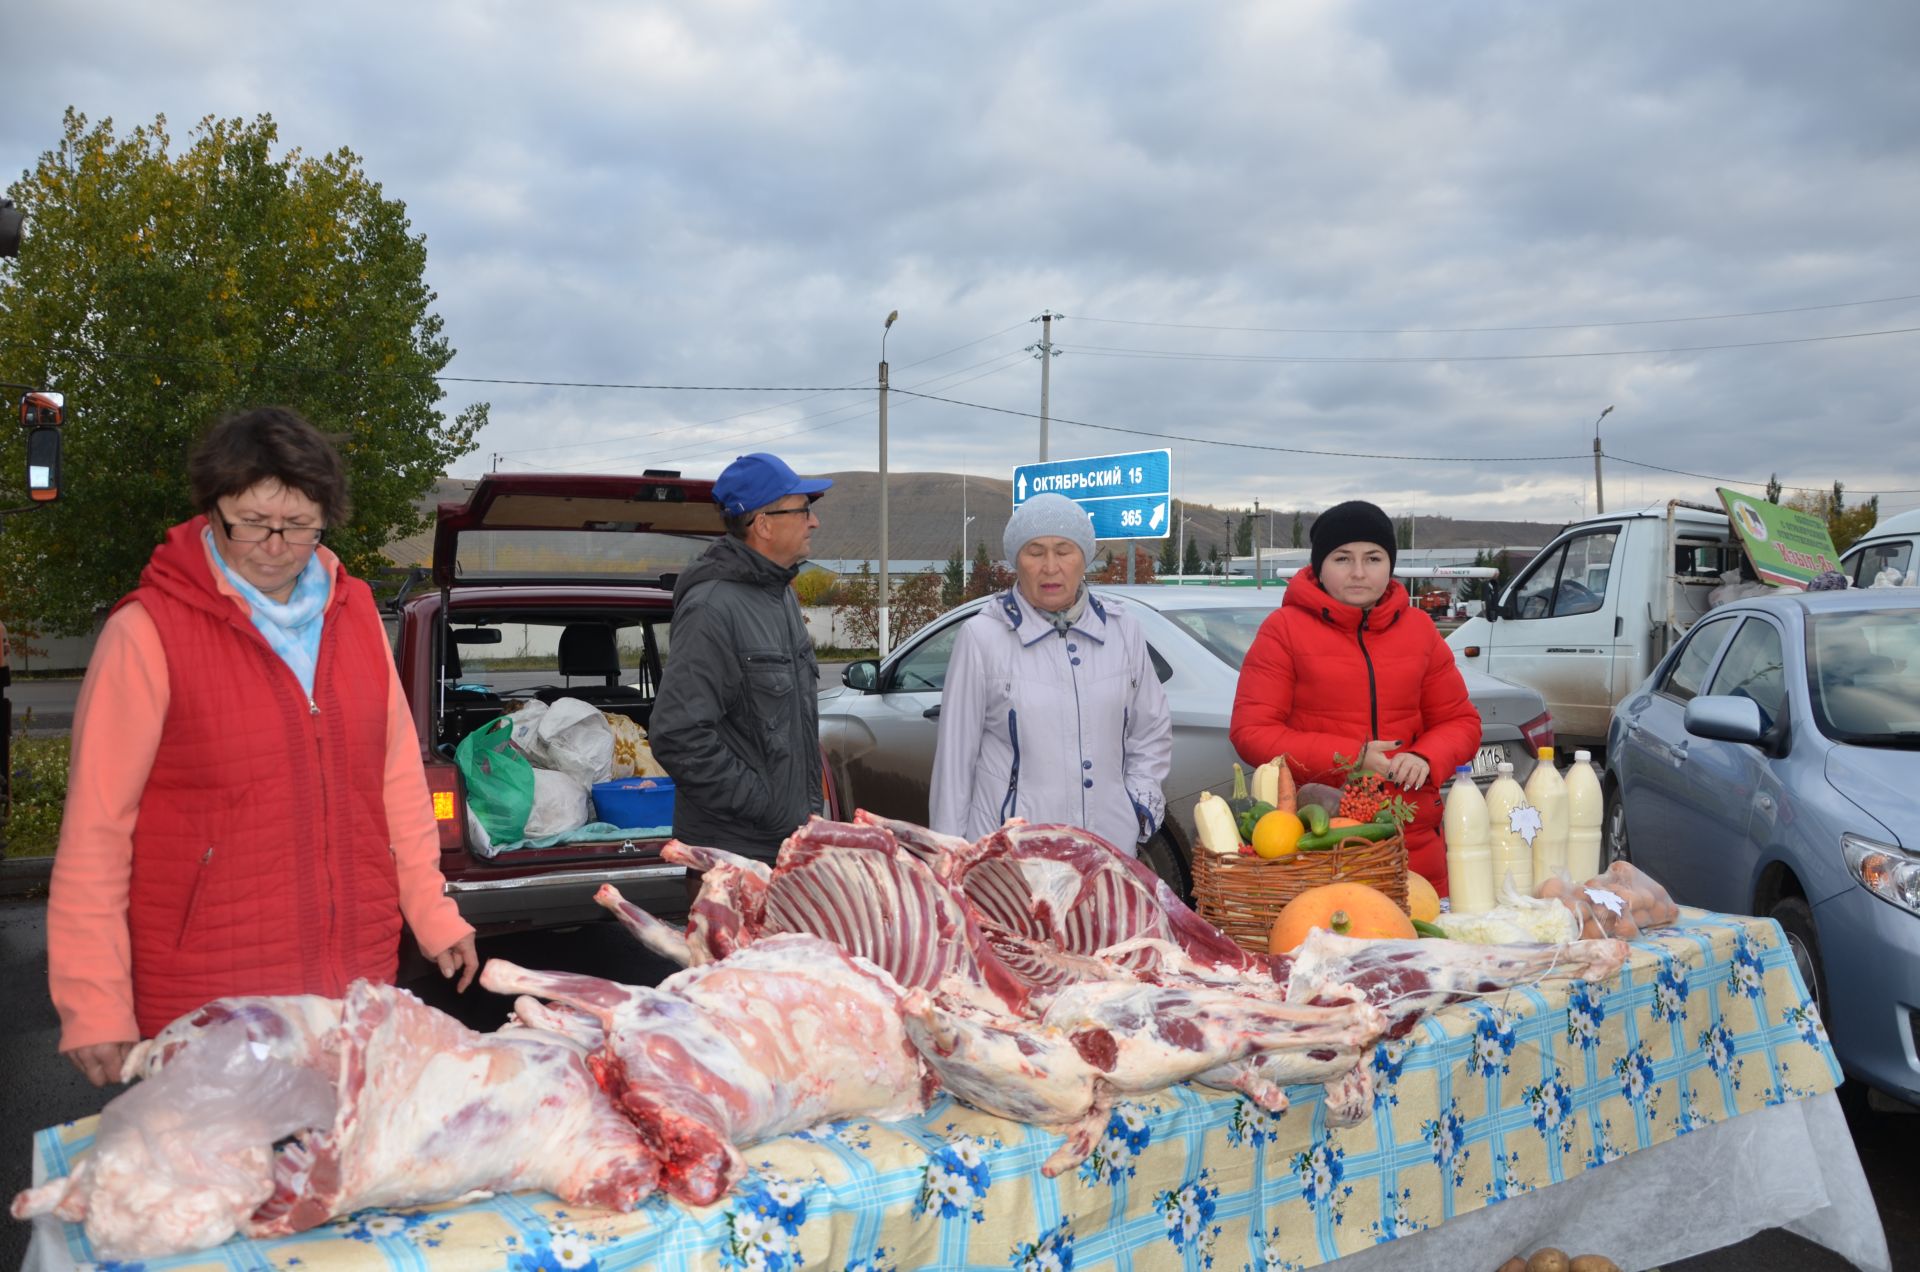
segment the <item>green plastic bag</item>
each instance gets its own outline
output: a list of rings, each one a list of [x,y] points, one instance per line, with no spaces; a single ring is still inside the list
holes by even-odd
[[[523,839],[534,799],[535,778],[532,764],[512,742],[512,717],[504,714],[468,735],[458,746],[455,760],[466,782],[468,805],[493,844],[510,844]]]

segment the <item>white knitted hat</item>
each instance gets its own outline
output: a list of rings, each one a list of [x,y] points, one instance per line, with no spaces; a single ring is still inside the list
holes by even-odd
[[[1014,510],[1003,535],[1003,546],[1006,561],[1012,565],[1026,544],[1040,537],[1057,537],[1069,540],[1081,549],[1084,561],[1091,564],[1096,544],[1092,523],[1087,513],[1076,503],[1062,494],[1048,493],[1034,496]]]

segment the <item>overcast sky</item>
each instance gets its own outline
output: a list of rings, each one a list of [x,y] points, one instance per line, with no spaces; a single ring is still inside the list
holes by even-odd
[[[1312,508],[1363,495],[1401,512],[1567,520],[1593,509],[1591,442],[1602,407],[1608,507],[1677,495],[1709,499],[1714,477],[1883,492],[1883,513],[1920,506],[1920,4],[1885,3],[948,3],[336,3],[314,6],[43,0],[10,11],[0,178],[9,182],[57,141],[64,106],[127,130],[164,112],[179,147],[199,117],[273,114],[289,147],[354,150],[429,240],[428,277],[457,354],[449,376],[634,385],[858,386],[840,393],[687,392],[447,383],[446,410],[489,399],[492,422],[458,476],[499,468],[614,471],[666,465],[709,476],[741,450],[772,449],[810,472],[876,467],[875,374],[886,313],[893,384],[972,405],[892,397],[889,467],[1000,475],[1038,453],[1040,312],[1054,311],[1053,458],[1173,446],[1177,491],[1195,500]],[[1403,457],[1336,458],[1215,443]]]

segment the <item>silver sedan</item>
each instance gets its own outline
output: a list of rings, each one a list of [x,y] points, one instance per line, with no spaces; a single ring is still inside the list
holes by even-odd
[[[1119,596],[1139,621],[1170,704],[1174,731],[1173,765],[1165,786],[1168,816],[1162,831],[1140,849],[1142,857],[1183,896],[1191,884],[1187,867],[1194,839],[1193,810],[1201,791],[1228,794],[1235,754],[1227,735],[1240,665],[1262,622],[1280,604],[1284,588],[1137,586],[1098,587],[1099,594]],[[843,669],[843,686],[822,691],[818,705],[821,735],[843,816],[857,807],[923,824],[928,820],[929,789],[943,684],[959,626],[985,602],[976,599],[943,615],[910,637],[886,661],[862,660]],[[1539,692],[1469,670],[1463,672],[1472,700],[1484,723],[1474,775],[1490,782],[1498,762],[1513,762],[1520,781],[1532,770],[1534,748],[1552,743],[1551,719]]]

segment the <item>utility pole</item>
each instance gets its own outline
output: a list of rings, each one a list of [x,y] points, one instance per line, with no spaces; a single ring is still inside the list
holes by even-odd
[[[1050,387],[1050,363],[1052,358],[1059,355],[1051,341],[1051,324],[1057,318],[1064,320],[1064,316],[1054,315],[1044,310],[1042,315],[1029,321],[1041,322],[1043,330],[1040,344],[1026,347],[1039,359],[1041,366],[1041,395],[1039,449],[1039,462],[1046,462],[1049,456],[1048,434]]]
[[[890,564],[888,554],[888,485],[887,432],[889,381],[885,349],[886,335],[899,315],[895,309],[885,319],[878,372],[878,459],[879,481],[878,517],[879,557],[878,604],[878,656],[883,659],[890,653]]]
[[[1600,421],[1615,408],[1610,404],[1596,417],[1593,448],[1595,483],[1595,515],[1604,514],[1604,500],[1602,486],[1602,447],[1600,435]]]
[[[1255,590],[1263,590],[1261,547],[1256,525],[1255,532],[1250,536],[1253,548],[1255,575]],[[1253,502],[1253,517],[1257,520],[1261,515],[1257,498]]]

